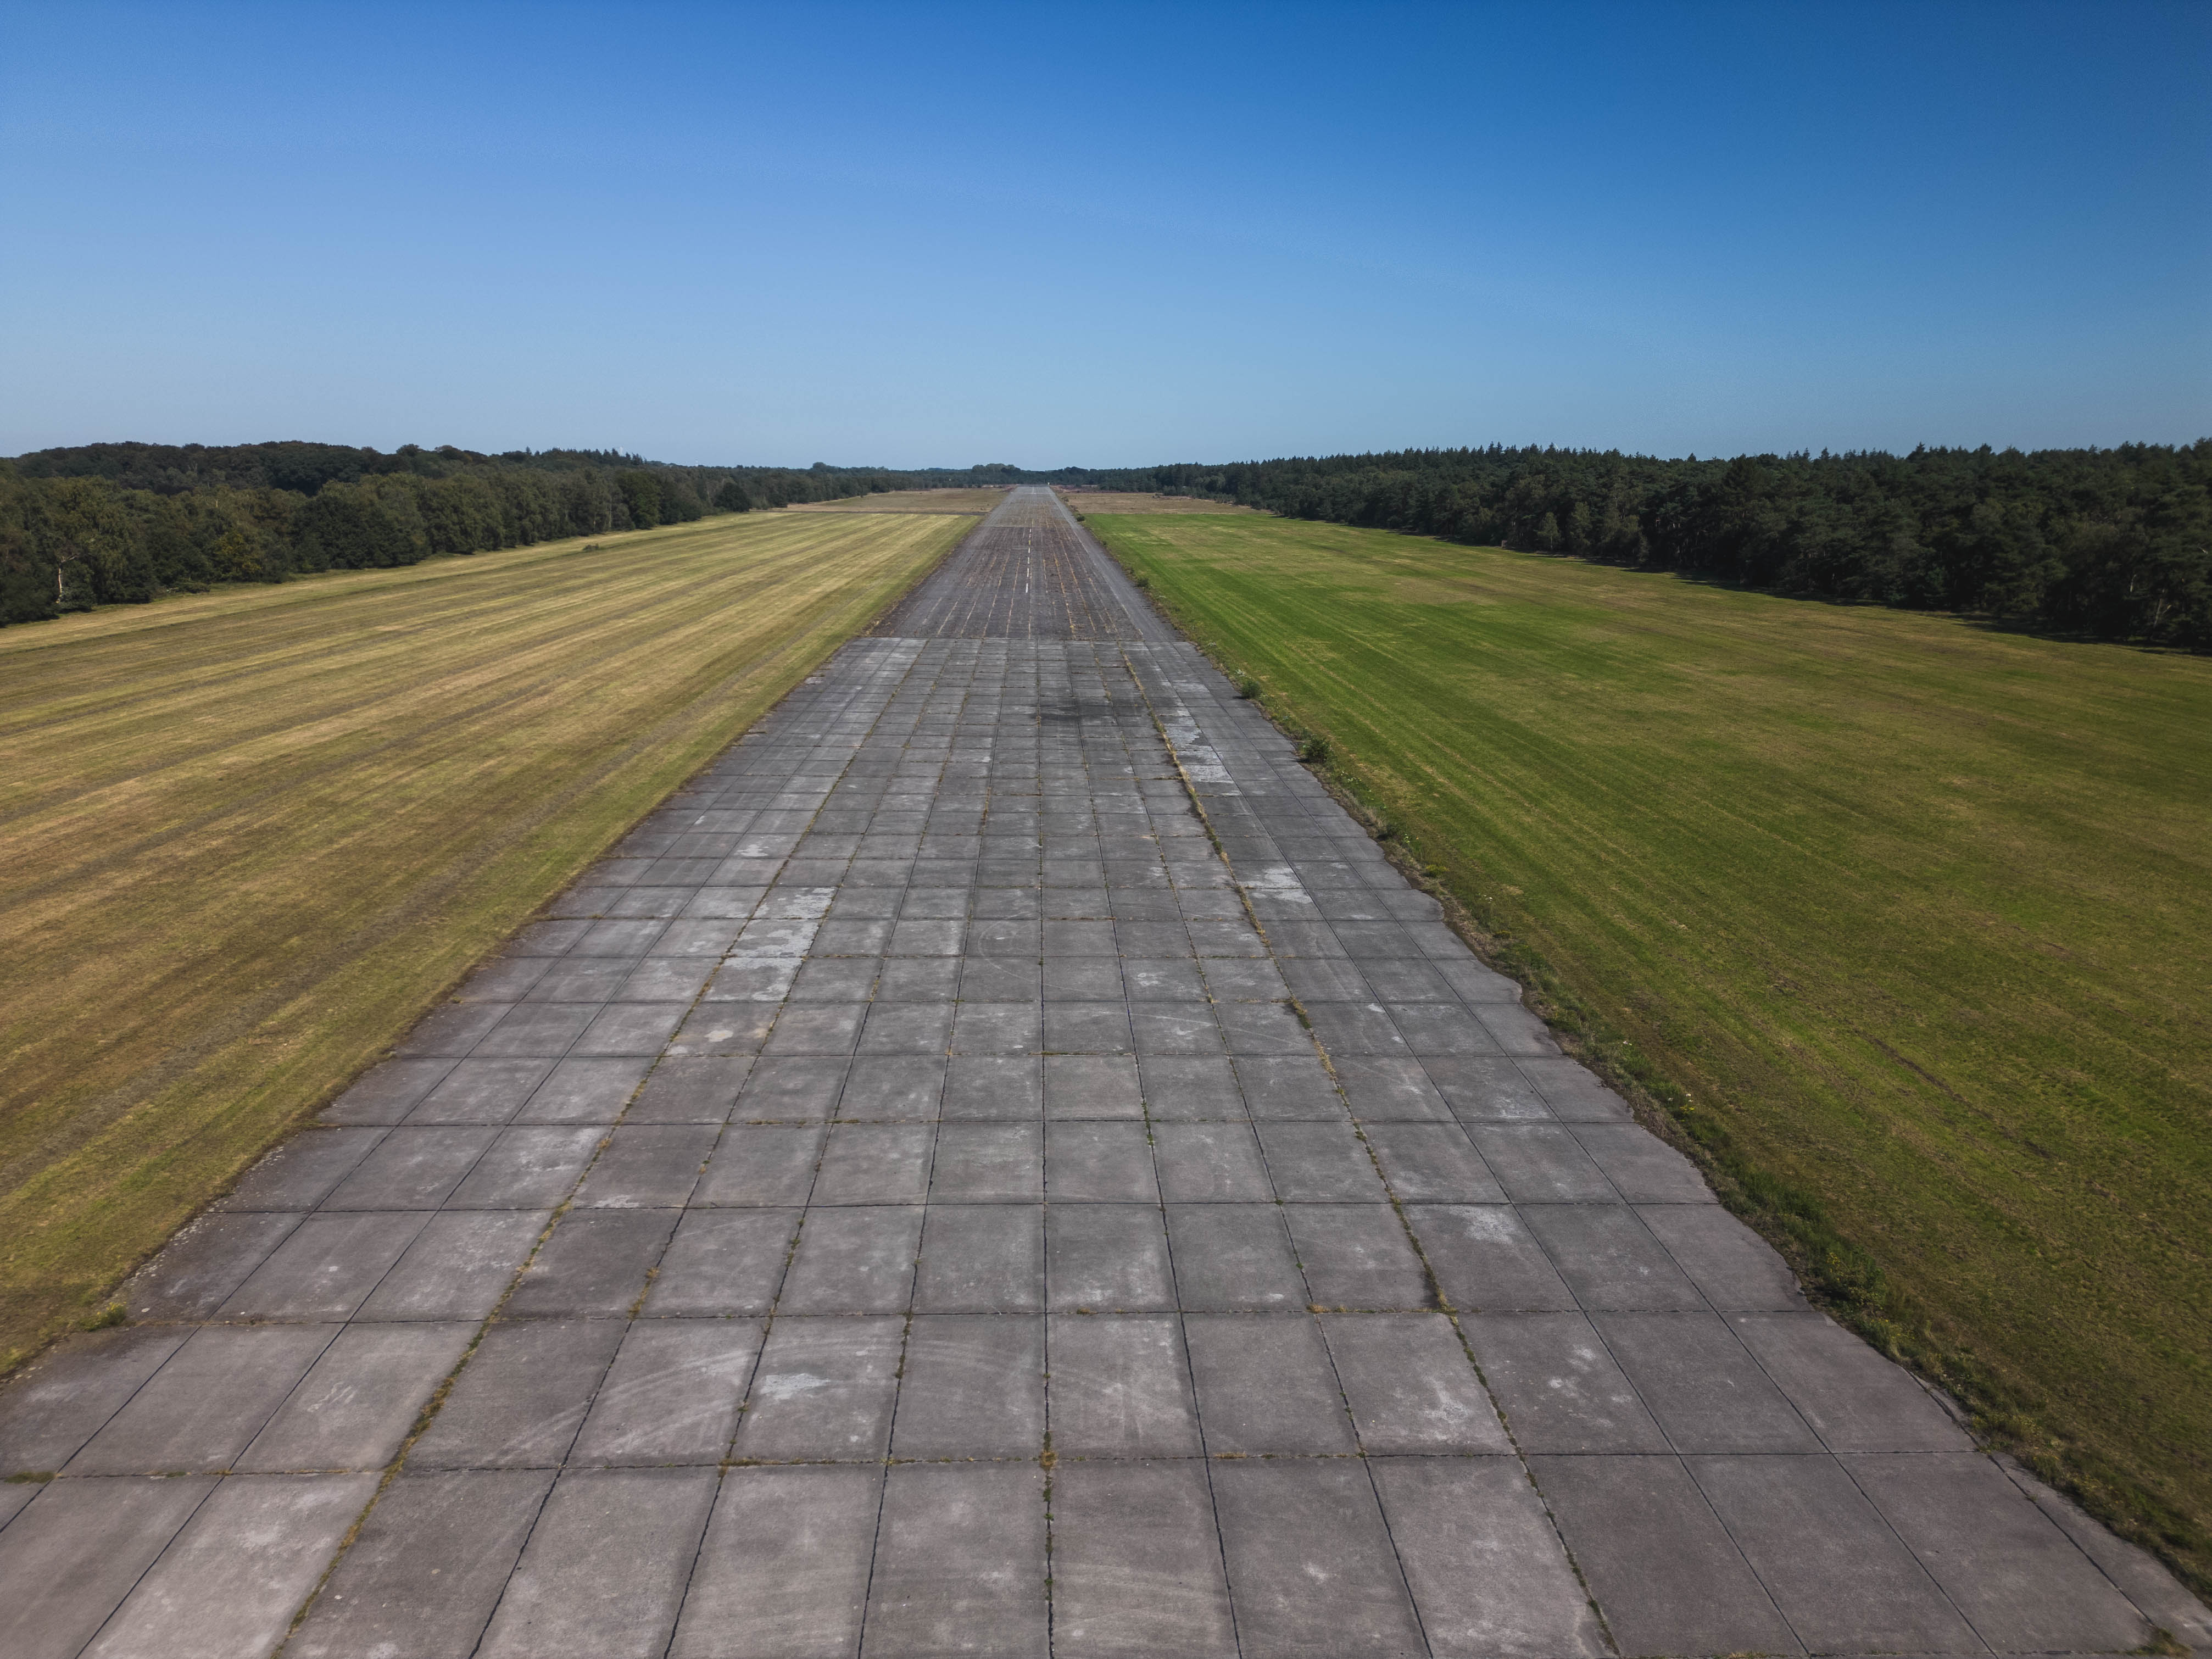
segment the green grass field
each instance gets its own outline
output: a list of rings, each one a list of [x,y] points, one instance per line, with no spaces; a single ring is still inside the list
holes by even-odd
[[[1811,604],[1568,561],[1311,523],[1229,514],[1092,515],[1090,523],[1231,672],[1253,675],[1285,725],[1326,736],[1341,780],[1384,817],[1619,1073],[1644,1077],[1680,1132],[1698,1131],[1724,1192],[1782,1235],[1854,1318],[1968,1396],[1988,1428],[2207,1583],[2212,1445],[2212,661],[1990,632],[1948,617]],[[1809,1194],[1826,1222],[1788,1213]]]
[[[1207,513],[1255,516],[1260,510],[1202,498],[1098,490],[1060,489],[1056,493],[1078,514],[1179,514]]]
[[[730,741],[973,527],[964,517],[761,514],[577,542],[119,607],[0,631],[0,1371],[99,1305],[124,1272],[398,1036],[474,963],[666,793]]]

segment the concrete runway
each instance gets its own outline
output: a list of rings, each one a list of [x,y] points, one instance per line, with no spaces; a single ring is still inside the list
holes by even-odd
[[[1916,1382],[1804,1304],[1783,1264],[1550,1037],[1296,762],[1286,742],[1160,620],[1046,491],[1018,490],[926,584],[696,779],[128,1288],[131,1324],[69,1342],[0,1395],[0,1472],[56,1475],[0,1486],[0,1652],[9,1658],[510,1656],[1244,1656],[2123,1652],[2160,1626],[2212,1646],[2205,1613],[2153,1562],[1984,1454]]]

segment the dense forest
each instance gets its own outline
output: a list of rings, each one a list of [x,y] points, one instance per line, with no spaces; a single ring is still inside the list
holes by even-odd
[[[610,451],[517,451],[497,455],[408,445],[392,453],[303,441],[224,447],[117,443],[46,450],[0,462],[0,623],[37,620],[106,603],[145,603],[163,592],[198,590],[217,582],[280,581],[296,573],[411,564],[425,558],[696,520],[707,515],[942,483],[970,483],[981,471],[915,472],[817,465],[809,469],[677,466]]]
[[[2066,634],[2212,648],[2212,440],[2185,446],[2033,452],[1920,448],[1904,457],[1879,453],[1670,460],[1598,452],[1496,447],[1116,471],[1063,470],[1054,483],[1218,498],[1293,516],[1680,572],[1793,594],[1979,614]]]
[[[368,567],[892,489],[1024,482],[1206,496],[1298,517],[1666,569],[1798,595],[1972,613],[2064,633],[2212,649],[2212,439],[2188,446],[2033,452],[1949,449],[1674,459],[1546,447],[1450,449],[1135,469],[1028,471],[1006,464],[927,470],[672,466],[611,451],[476,452],[405,446],[392,453],[298,441],[220,447],[118,443],[42,451],[0,463],[0,623],[228,581],[278,581],[296,572]]]

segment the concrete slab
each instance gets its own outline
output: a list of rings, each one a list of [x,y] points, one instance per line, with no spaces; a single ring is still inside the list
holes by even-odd
[[[1474,1659],[1594,1659],[1609,1650],[1588,1594],[1577,1577],[1546,1508],[1518,1460],[1509,1456],[1454,1457],[1373,1457],[1370,1465],[1431,1654]]]
[[[1284,1460],[1218,1462],[1212,1466],[1213,1489],[1240,1638],[1247,1652],[1288,1656],[1399,1655],[1428,1650],[1365,1465],[1362,1460]]]
[[[1364,1451],[1377,1455],[1504,1453],[1511,1449],[1502,1425],[1452,1322],[1441,1314],[1329,1316],[1318,1322],[1328,1339],[1336,1372]]]
[[[1364,1131],[1394,1195],[1403,1203],[1433,1202],[1461,1204],[1503,1203],[1505,1194],[1462,1128],[1453,1124],[1390,1122],[1370,1124]]]
[[[1158,1204],[1161,1199],[1152,1143],[1145,1124],[1139,1121],[1060,1121],[1048,1123],[1045,1137],[1045,1183],[1047,1194],[1053,1203],[1104,1202]]]
[[[1549,1100],[1524,1072],[1523,1066],[1547,1063],[1536,1061],[1518,1062],[1498,1056],[1435,1056],[1424,1060],[1424,1071],[1455,1117],[1464,1124],[1547,1121],[1558,1115]]]
[[[1042,1113],[1043,1072],[1041,1059],[1024,1056],[984,1056],[959,1054],[948,1060],[941,1111],[945,1121],[1036,1121]]]
[[[862,1652],[915,1655],[964,1651],[1041,1657],[1049,1652],[1048,1564],[1042,1470],[1033,1464],[894,1464],[886,1474],[880,1528],[868,1596]]]
[[[1045,1302],[1044,1213],[1042,1206],[933,1203],[927,1207],[916,1275],[914,1305],[918,1313],[1033,1312],[1042,1310]]]
[[[1998,1652],[2124,1652],[2148,1644],[2152,1623],[1988,1456],[1975,1452],[1931,1455],[1853,1455],[1842,1461],[1847,1472],[1985,1643]]]
[[[708,1057],[665,1059],[648,1076],[625,1117],[629,1122],[723,1122],[727,1121],[754,1062],[750,1057]]]
[[[2154,1625],[2170,1632],[2181,1644],[2199,1650],[2212,1647],[2212,1611],[2188,1591],[2163,1564],[2117,1538],[2068,1498],[2045,1485],[2011,1460],[1999,1455],[1992,1460],[2008,1477]]]
[[[1528,1465],[1624,1656],[1803,1652],[1804,1649],[1729,1533],[1678,1458],[1664,1456],[1530,1456]]]
[[[1152,1128],[1153,1158],[1161,1196],[1170,1205],[1220,1202],[1266,1202],[1275,1196],[1254,1129],[1243,1122],[1161,1123]]]
[[[1237,1647],[1206,1466],[1188,1462],[1069,1462],[1054,1471],[1052,1489],[1052,1576],[1053,1651],[1073,1658],[1235,1659]]]
[[[339,1127],[305,1131],[262,1158],[216,1206],[217,1210],[240,1212],[300,1212],[313,1209],[379,1146],[389,1131],[370,1127]]]
[[[614,1128],[572,1201],[583,1208],[681,1207],[688,1200],[720,1132],[712,1124],[623,1124]]]
[[[1158,1206],[1098,1204],[1049,1207],[1047,1212],[1047,1304],[1054,1311],[1127,1312],[1171,1309],[1175,1304],[1173,1281],[1163,1215]]]
[[[390,1060],[368,1071],[319,1115],[322,1122],[337,1125],[390,1125],[400,1121],[453,1070],[456,1062],[449,1059]]]
[[[622,1322],[609,1320],[501,1322],[489,1328],[434,1419],[410,1454],[410,1468],[556,1468],[564,1460],[625,1331]]]
[[[827,1133],[825,1124],[733,1124],[722,1134],[692,1195],[692,1204],[705,1206],[757,1205],[781,1207],[804,1205],[810,1196]]]
[[[70,1461],[182,1346],[191,1333],[181,1328],[118,1328],[84,1334],[61,1344],[35,1364],[0,1396],[0,1480],[27,1473],[54,1473]]]
[[[240,1475],[222,1480],[83,1651],[91,1659],[234,1659],[240,1655],[267,1653],[276,1645],[343,1538],[374,1493],[379,1476],[369,1473],[321,1475]]]
[[[300,1213],[247,1212],[204,1214],[173,1237],[156,1258],[125,1283],[118,1297],[137,1319],[200,1321],[210,1318],[304,1218]]]
[[[1714,1204],[1638,1205],[1637,1215],[1711,1306],[1723,1312],[1802,1310],[1806,1304],[1791,1271],[1779,1255],[1736,1218]]]
[[[450,1196],[449,1208],[550,1210],[568,1198],[596,1152],[605,1132],[600,1127],[520,1126],[504,1129]]]
[[[1054,1316],[1048,1322],[1049,1419],[1054,1449],[1063,1457],[1189,1457],[1200,1454],[1201,1447],[1182,1330],[1173,1316]]]
[[[352,1659],[380,1653],[410,1656],[410,1659],[471,1659],[556,1477],[551,1470],[472,1471],[404,1474],[384,1492],[285,1650],[297,1659]]]
[[[1966,1451],[1972,1443],[1961,1428],[1911,1376],[1820,1313],[1737,1315],[1729,1325],[1831,1451]]]
[[[927,1121],[939,1117],[947,1066],[941,1039],[931,1035],[925,1054],[888,1053],[889,1043],[872,1044],[868,1033],[864,1033],[858,1058],[849,1071],[846,1088],[839,1103],[842,1120],[907,1120]],[[884,1005],[878,1005],[871,1024],[884,1013]]]
[[[1214,1455],[1346,1455],[1358,1448],[1328,1352],[1316,1320],[1302,1313],[1285,1316],[1192,1315],[1185,1317],[1184,1328],[1207,1451]]]
[[[1467,1312],[1560,1311],[1576,1308],[1574,1297],[1515,1208],[1502,1205],[1472,1206],[1407,1205],[1403,1212],[1422,1255],[1449,1305]]]
[[[1157,1126],[1166,1122],[1239,1121],[1248,1116],[1239,1085],[1239,1074],[1224,1055],[1181,1055],[1149,1053],[1139,1061],[1139,1072],[1147,1117]],[[1336,1115],[1342,1116],[1340,1101]]]
[[[1637,1204],[1710,1204],[1717,1201],[1690,1160],[1641,1127],[1632,1123],[1604,1124],[1578,1123],[1570,1131],[1625,1200]]]
[[[477,1333],[473,1324],[422,1322],[394,1325],[355,1324],[345,1328],[320,1356],[276,1413],[231,1467],[243,1474],[382,1469],[391,1462],[422,1407],[461,1358]]]
[[[351,1316],[422,1231],[430,1217],[424,1211],[315,1214],[303,1220],[217,1311],[217,1317],[234,1320],[338,1320]]]
[[[1821,1449],[1818,1438],[1717,1315],[1707,1314],[1601,1314],[1591,1315],[1591,1322],[1675,1450],[1681,1452],[1809,1452]]]
[[[1533,1206],[1620,1202],[1620,1194],[1565,1125],[1528,1122],[1474,1122],[1465,1125],[1469,1138],[1513,1202]]]
[[[20,1659],[75,1659],[217,1485],[213,1476],[154,1480],[78,1480],[53,1481],[35,1489],[36,1498],[0,1534],[0,1604],[6,1607],[9,1651]]]
[[[320,1204],[330,1211],[398,1211],[438,1208],[493,1142],[497,1130],[483,1125],[429,1127],[403,1126],[390,1131]]]
[[[733,1449],[734,1457],[759,1462],[870,1459],[882,1458],[888,1446],[903,1344],[904,1321],[899,1317],[777,1318],[769,1330]]]
[[[1634,1211],[1623,1205],[1560,1204],[1526,1205],[1522,1217],[1585,1310],[1703,1311],[1708,1304]]]
[[[1144,1115],[1137,1060],[1124,1054],[1052,1054],[1043,1057],[1042,1073],[1045,1115],[1048,1120],[1139,1120]]]
[[[1347,1123],[1268,1122],[1260,1124],[1258,1133],[1277,1194],[1286,1200],[1308,1202],[1376,1203],[1387,1196],[1366,1146]]]
[[[506,1313],[516,1318],[611,1318],[626,1313],[647,1290],[647,1279],[673,1231],[678,1215],[669,1209],[635,1211],[575,1211],[564,1217],[521,1275],[506,1305]]]
[[[1397,1210],[1387,1204],[1286,1204],[1283,1209],[1315,1305],[1340,1310],[1379,1310],[1430,1307],[1435,1303],[1425,1273],[1413,1249]]]
[[[909,1325],[891,1452],[897,1458],[1036,1458],[1043,1449],[1045,1432],[1045,1321],[1036,1315],[917,1316]]]
[[[561,1060],[512,1121],[522,1123],[611,1124],[621,1115],[651,1063],[645,1058],[572,1058]]]
[[[318,1323],[237,1328],[204,1327],[196,1331],[64,1467],[70,1475],[109,1475],[211,1471],[226,1469],[269,1420],[340,1330],[336,1325]]]
[[[723,1481],[670,1650],[673,1659],[848,1659],[857,1653],[881,1506],[882,1466],[872,1465],[732,1468]]]
[[[756,1321],[715,1319],[647,1319],[633,1322],[593,1400],[569,1460],[588,1465],[649,1466],[718,1463],[728,1449],[762,1339],[762,1326]]]
[[[1044,1197],[1042,1124],[1036,1123],[978,1123],[947,1121],[939,1129],[927,1195],[933,1200],[955,1203],[997,1202],[1036,1204]]]
[[[909,1307],[925,1212],[921,1205],[809,1208],[799,1233],[795,1255],[785,1279],[778,1306],[787,1314],[895,1313]]]
[[[550,1210],[532,1209],[473,1213],[449,1210],[433,1216],[399,1261],[357,1310],[356,1318],[372,1322],[425,1319],[480,1321],[495,1308],[552,1219]]]
[[[21,1513],[38,1493],[44,1483],[33,1480],[13,1480],[0,1485],[0,1530],[3,1528]]]
[[[1167,1212],[1178,1303],[1186,1310],[1202,1311],[1283,1312],[1304,1305],[1309,1295],[1279,1208],[1273,1204],[1218,1204],[1170,1205]]]
[[[1212,1009],[1167,1003],[1132,1004],[1129,1016],[1134,1051],[1145,1060],[1171,1058],[1222,1060],[1228,1054],[1220,1028]]]
[[[1983,1645],[1949,1598],[1833,1458],[1817,1456],[1691,1457],[1686,1464],[1798,1636],[1814,1652],[1944,1654],[1980,1651]]]
[[[1516,1443],[1524,1453],[1632,1453],[1669,1450],[1663,1434],[1587,1318],[1580,1315],[1524,1313],[1462,1316],[1460,1322],[1490,1391],[1498,1401]]]
[[[719,1476],[714,1469],[587,1469],[568,1470],[556,1483],[477,1651],[491,1659],[653,1659],[664,1651],[676,1622],[698,1543],[715,1497]]]
[[[920,1204],[929,1195],[931,1164],[939,1131],[930,1124],[840,1123],[830,1131],[811,1198],[815,1205],[874,1205]]]
[[[684,1215],[663,1256],[641,1310],[648,1316],[671,1317],[702,1317],[765,1315],[775,1307],[802,1215],[798,1209],[692,1210]]]

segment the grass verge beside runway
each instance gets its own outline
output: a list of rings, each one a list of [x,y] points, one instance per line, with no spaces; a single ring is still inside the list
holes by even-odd
[[[1060,489],[1058,495],[1077,514],[1186,514],[1198,513],[1233,514],[1242,517],[1265,516],[1259,509],[1203,498],[1129,492]]]
[[[1004,488],[945,488],[879,493],[794,505],[785,511],[808,514],[882,514],[890,513],[987,514],[1003,501],[1009,492]]]
[[[2212,1444],[2212,660],[2012,635],[1940,617],[1807,603],[1578,562],[1320,524],[1236,515],[1091,515],[1088,520],[1168,610],[1286,726],[1326,739],[1332,770],[1389,823],[1613,1073],[1641,1083],[1735,1202],[1784,1241],[1833,1306],[1969,1400],[1987,1430],[2208,1583]]]
[[[733,738],[973,527],[965,517],[762,514],[617,536],[104,610],[0,633],[0,1349],[1,1370],[100,1305],[121,1273],[412,1024],[467,969],[676,784]]]

